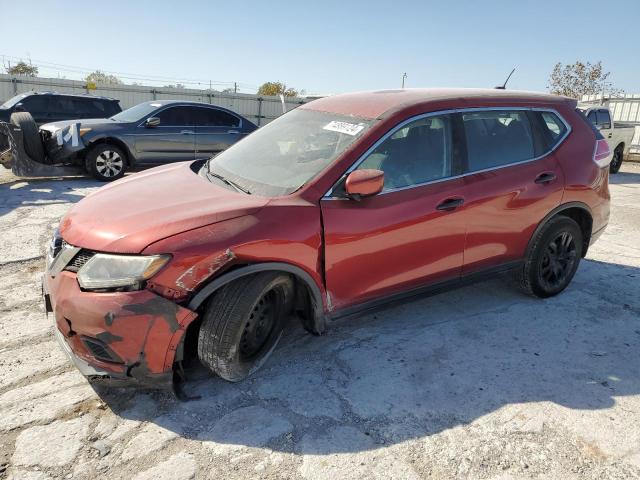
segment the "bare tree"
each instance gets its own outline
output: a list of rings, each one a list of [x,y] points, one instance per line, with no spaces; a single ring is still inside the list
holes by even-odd
[[[564,65],[560,62],[556,63],[550,76],[548,88],[552,94],[556,94],[579,99],[584,95],[593,95],[602,93],[608,87],[610,87],[610,83],[606,81],[611,72],[604,72],[601,60],[594,64],[578,61],[573,64]],[[609,88],[608,93],[612,95],[620,94],[622,90]]]

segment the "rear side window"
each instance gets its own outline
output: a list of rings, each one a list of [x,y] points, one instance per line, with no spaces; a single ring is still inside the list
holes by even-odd
[[[599,128],[606,129],[610,129],[611,127],[611,120],[609,112],[606,110],[598,110],[596,116],[597,120],[596,124]]]
[[[195,107],[193,110],[195,122],[196,126],[225,127],[239,127],[240,123],[240,119],[237,117],[224,111],[212,108],[200,107]]]
[[[592,121],[589,117],[585,116],[585,115],[584,111],[578,108],[576,112],[581,119],[587,124],[594,133],[596,137],[597,141],[604,138],[601,133],[597,128],[594,121]],[[595,113],[593,110],[590,114],[591,115],[592,113],[595,117]]]
[[[498,111],[483,111],[463,113],[462,118],[466,138],[467,150],[468,171],[473,172],[520,162],[535,158],[534,139],[530,122],[525,111],[517,111],[502,110]]]

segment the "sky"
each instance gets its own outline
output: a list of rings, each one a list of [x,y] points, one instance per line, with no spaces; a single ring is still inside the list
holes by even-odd
[[[191,88],[207,88],[209,80],[218,91],[237,81],[242,92],[252,93],[265,81],[279,81],[313,95],[399,87],[406,71],[406,87],[492,87],[502,83],[512,68],[516,68],[508,88],[546,91],[548,78],[555,62],[602,61],[612,84],[628,93],[640,93],[640,62],[638,58],[638,30],[640,26],[640,1],[487,0],[481,1],[351,0],[311,2],[293,1],[127,1],[89,2],[85,1],[46,2],[26,0],[0,0],[2,35],[0,58],[5,63],[27,58],[40,67],[40,75],[80,79],[95,68],[119,75],[126,83],[169,84],[180,82]]]

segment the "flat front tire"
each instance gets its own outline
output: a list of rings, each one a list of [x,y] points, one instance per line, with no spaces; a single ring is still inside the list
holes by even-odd
[[[239,279],[223,287],[207,303],[198,338],[198,354],[200,361],[223,379],[233,382],[241,381],[257,370],[268,358],[280,339],[290,314],[293,302],[294,290],[291,276],[278,272],[265,272]]]
[[[580,226],[570,217],[558,216],[551,219],[535,237],[520,275],[520,285],[525,293],[542,298],[551,297],[561,292],[568,286],[576,272],[582,255],[583,247],[583,236]]]
[[[122,149],[112,144],[105,143],[94,146],[87,154],[85,160],[85,165],[87,172],[97,179],[104,182],[108,182],[116,180],[122,177],[126,170],[126,157]]]

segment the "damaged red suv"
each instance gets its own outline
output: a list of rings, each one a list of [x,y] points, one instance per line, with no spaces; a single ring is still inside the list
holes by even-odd
[[[70,357],[85,375],[155,384],[172,381],[190,352],[220,377],[238,382],[259,368],[277,344],[289,319],[298,318],[309,332],[321,334],[329,320],[386,302],[514,269],[525,292],[540,297],[551,297],[566,288],[590,246],[604,230],[609,218],[608,164],[612,156],[607,143],[576,108],[575,100],[550,95],[496,90],[416,90],[365,92],[333,96],[308,103],[280,117],[211,160],[168,165],[131,176],[97,190],[72,208],[62,221],[51,244],[44,284],[46,306],[55,318],[57,336]]]

